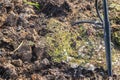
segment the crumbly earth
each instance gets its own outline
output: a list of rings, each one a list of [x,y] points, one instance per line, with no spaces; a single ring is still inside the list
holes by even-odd
[[[110,18],[112,35],[111,37],[112,39],[112,57],[113,73],[113,77],[108,77],[107,72],[106,65],[104,41],[103,36],[104,30],[100,26],[91,24],[84,24],[72,25],[74,21],[84,20],[88,20],[99,21],[99,18],[97,16],[94,5],[95,0],[0,0],[0,80],[119,80],[120,78],[120,35],[119,36],[120,30],[120,4],[118,0],[113,0],[109,1]],[[99,2],[99,7],[102,17],[102,4],[103,3]]]

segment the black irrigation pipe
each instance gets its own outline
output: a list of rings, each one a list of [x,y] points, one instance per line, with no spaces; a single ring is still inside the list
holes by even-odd
[[[103,21],[104,25],[103,24],[104,28],[104,38],[105,36],[104,40],[105,38],[105,43],[106,55],[107,67],[108,71],[108,75],[111,76],[112,76],[112,67],[111,54],[111,37],[110,24],[108,15],[108,11],[107,0],[103,0],[104,16],[104,23]]]
[[[102,23],[103,21],[103,20],[98,9],[98,0],[95,0],[95,5],[96,9],[95,7],[97,14],[97,15]]]
[[[77,24],[87,23],[97,25],[103,26],[103,24],[99,22],[95,21],[83,20],[73,23],[72,24],[73,26]]]
[[[112,67],[111,54],[111,43],[110,45],[111,41],[111,37],[110,24],[108,15],[108,11],[107,0],[103,0],[103,7],[104,15],[104,19],[102,19],[102,16],[101,18],[100,13],[98,9],[98,0],[95,0],[95,6],[97,14],[97,15],[99,18],[101,22],[102,23],[94,21],[83,20],[85,21],[80,21],[72,23],[72,25],[74,25],[84,23],[88,23],[102,26],[104,27],[104,37],[105,43],[106,55],[106,59],[108,72],[108,76],[112,76]]]
[[[72,25],[78,25],[76,24],[86,23],[98,25],[103,26],[103,20],[101,16],[100,17],[100,13],[98,9],[98,0],[95,0],[95,7],[97,14],[97,15],[101,22],[93,21],[88,20],[84,20],[80,21],[82,20],[75,22],[73,22]]]

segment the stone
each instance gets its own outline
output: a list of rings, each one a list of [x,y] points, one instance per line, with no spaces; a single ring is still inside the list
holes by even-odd
[[[46,58],[45,58],[40,62],[45,65],[49,65],[50,63],[48,59]]]
[[[22,60],[18,59],[19,60],[12,60],[12,64],[18,67],[21,67],[23,64]]]
[[[46,78],[38,74],[32,74],[31,76],[31,80],[48,80]]]
[[[89,70],[90,70],[94,71],[96,67],[92,64],[88,63],[84,66]]]
[[[4,14],[0,14],[0,25],[1,27],[4,23],[6,19],[6,15]]]

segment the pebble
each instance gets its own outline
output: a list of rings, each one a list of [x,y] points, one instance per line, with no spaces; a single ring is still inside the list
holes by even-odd
[[[92,64],[88,63],[84,66],[89,70],[90,70],[94,71],[96,67]]]
[[[46,78],[38,74],[35,74],[35,73],[31,75],[31,80],[48,80]]]
[[[48,59],[46,58],[45,58],[40,62],[45,65],[49,65],[50,63]]]
[[[12,60],[12,64],[18,67],[21,67],[23,64],[22,60],[18,59],[19,60]]]
[[[70,63],[70,66],[73,68],[75,68],[79,66],[79,64],[75,63]]]

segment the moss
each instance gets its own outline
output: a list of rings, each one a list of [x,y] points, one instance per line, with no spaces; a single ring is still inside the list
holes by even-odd
[[[72,43],[71,39],[71,35],[68,30],[65,30],[66,25],[65,27],[62,23],[55,21],[57,20],[51,19],[48,25],[49,30],[51,30],[55,33],[49,34],[47,36],[47,42],[49,46],[49,48],[48,53],[54,58],[52,59],[58,62],[62,60],[66,60],[66,56],[67,58],[66,54],[68,54],[68,56],[71,55],[76,54],[75,50],[72,48],[70,44]]]
[[[79,57],[78,52],[78,50],[80,46],[85,46],[83,45],[87,46],[86,49],[87,47],[86,52],[88,54],[85,54],[90,56],[91,55],[93,46],[91,45],[92,46],[88,46],[92,40],[92,38],[88,40],[88,37],[86,29],[85,30],[83,26],[79,26],[77,30],[76,28],[75,30],[69,27],[71,26],[67,25],[66,25],[62,23],[55,19],[51,19],[49,21],[48,20],[47,29],[51,31],[53,33],[50,33],[46,35],[46,39],[48,46],[48,51],[47,51],[52,57],[54,61],[58,62],[63,61],[67,61],[68,56],[69,57],[73,57],[72,58],[71,62],[76,62],[81,63],[85,61],[80,62],[82,61],[80,60],[84,60],[83,59]],[[86,44],[86,42],[88,42],[89,40],[89,44]],[[78,37],[81,37],[81,39],[78,39]],[[88,61],[88,57],[87,55],[87,59]]]
[[[118,11],[120,11],[120,4],[116,3],[111,3],[109,7]]]

